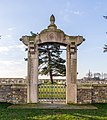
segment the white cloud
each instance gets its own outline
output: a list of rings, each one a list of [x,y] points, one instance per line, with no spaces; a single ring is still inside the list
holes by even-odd
[[[12,35],[10,34],[6,34],[8,35],[3,35],[2,38],[7,39],[12,37]]]
[[[17,50],[25,51],[25,45],[23,44],[19,45],[17,45],[9,46],[10,49],[19,49]]]
[[[23,44],[21,45],[16,45],[13,47],[23,50],[21,51],[25,50],[25,45]]]
[[[25,45],[21,44],[23,45],[18,45],[6,46],[0,46],[0,53],[9,52],[10,50],[17,49],[23,51],[25,50]]]
[[[12,31],[16,28],[15,27],[12,27],[8,28],[8,31]]]
[[[76,16],[80,16],[84,14],[84,12],[79,10],[80,9],[75,8],[77,9],[72,9],[72,7],[71,2],[67,1],[65,5],[65,8],[60,11],[60,15],[63,17],[64,21],[70,23],[72,21],[72,17],[75,15]]]
[[[2,34],[2,39],[5,39],[3,40],[8,39],[13,37],[13,30],[16,28],[14,27],[10,27],[6,29]]]
[[[18,77],[25,77],[26,76],[26,72],[27,68],[26,67],[26,63],[22,60],[17,61],[11,60],[12,61],[4,60],[5,61],[0,60],[0,78],[3,77],[7,78],[5,77],[12,77],[10,78],[15,77],[15,78]]]
[[[5,66],[6,64],[6,66],[15,65],[19,65],[24,63],[24,60],[14,61],[16,60],[0,60],[0,64]]]
[[[78,15],[82,15],[83,13],[77,10],[78,11],[73,11],[73,14]]]
[[[8,52],[9,50],[9,48],[4,46],[1,46],[0,49],[0,53],[3,52]]]

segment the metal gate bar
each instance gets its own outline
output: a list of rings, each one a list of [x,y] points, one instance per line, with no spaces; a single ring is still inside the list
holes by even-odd
[[[47,102],[51,103],[60,102],[60,103],[64,102],[65,104],[66,100],[66,88],[65,84],[41,84],[37,86],[39,87],[38,88],[39,94],[38,93],[39,102],[46,102],[47,104]]]

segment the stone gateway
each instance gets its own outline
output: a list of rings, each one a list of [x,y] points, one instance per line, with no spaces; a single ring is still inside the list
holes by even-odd
[[[77,48],[84,40],[85,39],[81,36],[70,36],[65,34],[62,30],[58,29],[56,25],[55,24],[55,19],[54,15],[51,15],[50,20],[50,24],[47,29],[42,30],[39,34],[34,34],[33,32],[31,36],[23,36],[19,39],[28,47],[28,65],[27,86],[27,102],[30,103],[38,103],[38,47],[40,44],[47,43],[55,43],[64,44],[62,45],[66,46],[66,103],[77,103],[77,67]]]

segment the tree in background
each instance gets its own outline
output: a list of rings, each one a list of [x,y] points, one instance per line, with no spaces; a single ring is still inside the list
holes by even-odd
[[[104,45],[104,51],[102,52],[107,52],[107,45]]]
[[[104,52],[107,52],[107,45],[104,45]],[[107,16],[102,16],[106,19],[107,19]],[[107,32],[106,33],[107,35]]]
[[[62,58],[61,57],[62,50],[60,49],[60,45],[56,43],[51,44],[47,43],[48,44],[43,44],[39,46],[39,74],[44,75],[49,75],[50,77],[51,82],[52,84],[54,83],[53,80],[53,76],[65,76],[66,74],[65,60]]]

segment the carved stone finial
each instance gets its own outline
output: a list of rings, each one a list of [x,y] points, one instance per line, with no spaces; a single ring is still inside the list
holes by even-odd
[[[57,26],[55,24],[55,18],[53,14],[50,16],[50,26],[49,24],[48,29],[57,29]]]
[[[55,20],[55,18],[53,14],[52,14],[50,18],[50,23],[53,24],[54,24]]]

